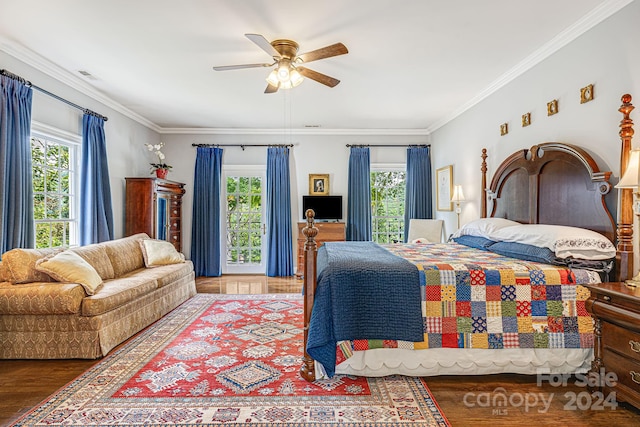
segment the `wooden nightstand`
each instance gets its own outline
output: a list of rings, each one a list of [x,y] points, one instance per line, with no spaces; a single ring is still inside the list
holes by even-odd
[[[587,300],[586,308],[595,320],[594,331],[595,335],[594,348],[594,358],[590,372],[601,373],[601,367],[606,372],[614,372],[617,377],[617,385],[603,384],[602,391],[605,396],[610,392],[616,392],[616,400],[625,401],[640,408],[640,288],[632,288],[623,283],[616,282],[591,285],[583,285],[591,291],[591,297]]]
[[[319,249],[323,242],[344,241],[346,230],[345,223],[337,222],[315,222],[314,225],[319,230],[315,240]],[[304,246],[306,239],[302,231],[306,227],[307,223],[305,222],[298,222],[298,231],[297,248],[298,260],[296,274],[297,278],[302,278],[304,270]]]

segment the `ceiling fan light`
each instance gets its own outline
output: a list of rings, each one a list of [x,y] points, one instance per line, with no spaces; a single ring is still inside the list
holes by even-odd
[[[290,81],[293,87],[295,87],[299,85],[304,79],[300,73],[294,68],[293,68],[290,73]]]
[[[271,72],[266,79],[266,80],[270,85],[278,87],[278,86],[280,82],[278,78],[276,70],[275,69],[271,71]]]
[[[289,81],[290,79],[290,72],[289,65],[287,64],[280,64],[277,69],[277,77],[279,81],[283,83]]]

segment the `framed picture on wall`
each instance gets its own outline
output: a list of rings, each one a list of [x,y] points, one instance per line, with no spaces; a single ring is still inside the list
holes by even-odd
[[[329,195],[329,174],[309,174],[309,195]]]
[[[447,166],[443,167],[436,170],[436,175],[437,185],[436,189],[437,193],[437,210],[442,211],[453,211],[453,204],[451,200],[453,188],[452,183],[452,164]]]

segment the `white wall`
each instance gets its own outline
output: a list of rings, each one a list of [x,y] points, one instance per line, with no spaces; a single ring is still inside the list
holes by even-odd
[[[114,233],[116,238],[124,236],[124,215],[125,185],[124,176],[137,176],[148,173],[148,168],[145,163],[147,154],[143,143],[159,141],[159,134],[84,94],[1,51],[0,52],[0,67],[28,80],[33,84],[78,105],[108,117],[105,129],[114,218]],[[47,127],[51,127],[78,136],[82,135],[82,111],[70,106],[39,91],[33,90],[32,120]]]
[[[161,140],[166,144],[167,163],[173,166],[167,179],[186,183],[186,191],[183,201],[183,250],[189,258],[191,243],[191,215],[193,204],[193,179],[196,150],[192,143],[211,144],[267,144],[290,143],[294,144],[290,152],[290,165],[292,178],[292,220],[293,224],[302,220],[302,210],[301,203],[302,195],[308,194],[308,174],[330,174],[330,195],[344,195],[343,212],[346,219],[346,203],[349,149],[345,144],[421,144],[428,143],[428,137],[424,135],[397,135],[393,136],[375,135],[320,135],[316,134],[292,135],[202,135],[166,134],[161,136]],[[224,151],[223,158],[223,167],[238,165],[266,165],[266,147],[247,147],[244,151],[238,147],[222,147]],[[381,148],[371,147],[371,163],[404,164],[406,160],[406,148]],[[293,239],[297,238],[295,225]]]
[[[640,50],[637,45],[640,35],[640,2],[633,2],[557,52],[550,57],[458,117],[432,133],[433,169],[453,164],[454,183],[463,185],[467,202],[462,205],[461,224],[479,218],[482,193],[480,182],[481,148],[488,148],[488,185],[493,173],[501,161],[516,150],[529,148],[538,143],[555,141],[577,145],[586,149],[600,165],[601,170],[613,172],[612,183],[619,180],[620,154],[619,123],[623,116],[618,112],[622,95],[628,93],[636,96],[633,102],[640,107]],[[595,100],[580,105],[580,88],[594,83]],[[455,212],[437,212],[436,216],[446,221],[448,230],[455,229]],[[548,117],[546,103],[554,99],[559,100],[559,113]],[[531,111],[531,126],[521,128],[521,115]],[[500,136],[499,126],[506,121],[509,125],[509,135]],[[632,115],[640,123],[637,110]]]

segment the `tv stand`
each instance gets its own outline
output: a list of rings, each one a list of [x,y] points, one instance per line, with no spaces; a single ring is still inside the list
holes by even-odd
[[[345,229],[345,222],[315,222],[314,225],[319,230],[316,239],[319,248],[324,242],[333,241],[345,241],[346,236]],[[304,246],[306,239],[302,231],[307,224],[306,222],[299,222],[298,225],[297,252],[298,260],[296,272],[296,276],[299,278],[303,278],[304,266]]]

